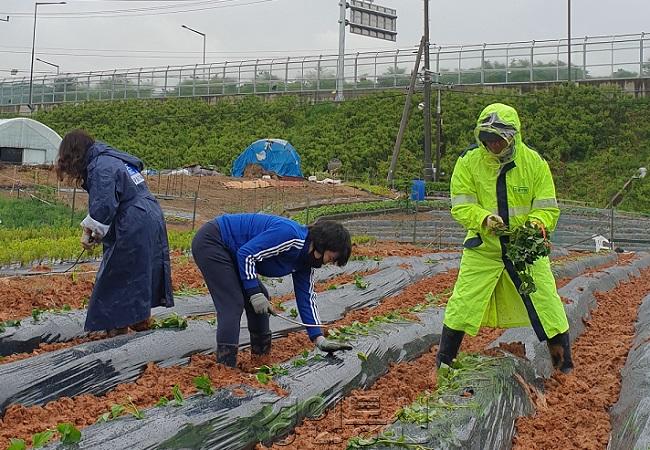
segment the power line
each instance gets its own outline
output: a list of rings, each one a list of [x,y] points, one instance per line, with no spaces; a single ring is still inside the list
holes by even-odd
[[[127,9],[103,10],[80,11],[72,12],[52,12],[42,13],[41,16],[66,16],[82,14],[110,14],[134,12],[157,11],[161,9],[172,9],[180,7],[182,6],[177,4],[175,5],[160,5],[152,7],[133,8]],[[189,5],[196,6],[208,4],[232,2],[241,0],[204,0],[200,1],[196,0],[192,0],[181,7],[185,7]],[[32,12],[19,12],[17,13],[13,13],[13,15],[30,17]],[[72,1],[67,3],[72,4]]]
[[[148,16],[165,15],[185,13],[245,6],[250,6],[258,4],[272,2],[278,0],[257,0],[246,3],[241,3],[226,5],[217,5],[171,11],[159,11],[160,7],[143,9],[142,11],[132,10],[115,10],[122,12],[114,13],[108,11],[65,13],[43,13],[38,16],[42,19],[61,19],[104,18],[114,18],[129,17]],[[20,12],[22,13],[9,13],[19,19],[24,19],[32,17],[32,13]],[[212,3],[216,2],[221,3],[237,1],[240,0],[213,0]],[[148,11],[155,10],[152,12]]]
[[[179,53],[186,54],[190,53],[195,54],[202,54],[202,51],[194,51],[190,50],[186,51],[160,50],[152,50],[138,49],[134,50],[128,49],[106,48],[85,48],[63,47],[39,47],[39,50],[59,50],[82,51],[115,52],[138,53],[161,53],[166,54]],[[206,51],[206,54],[225,55],[231,54],[238,55],[247,54],[274,53],[279,53],[283,54],[295,52],[315,52],[319,53],[326,52],[336,52],[337,48],[322,48],[318,49],[311,49],[257,50],[243,50],[221,51]],[[382,47],[356,47],[350,50],[352,53],[357,50],[374,51],[394,51],[394,48]],[[0,49],[19,49],[30,50],[32,47],[20,46],[4,46],[0,45]],[[154,1],[165,1],[163,0],[151,0]]]

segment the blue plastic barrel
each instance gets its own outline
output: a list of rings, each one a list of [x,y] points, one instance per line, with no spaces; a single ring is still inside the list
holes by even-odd
[[[411,196],[411,200],[416,201],[423,201],[425,198],[425,181],[423,180],[416,179],[412,181]]]

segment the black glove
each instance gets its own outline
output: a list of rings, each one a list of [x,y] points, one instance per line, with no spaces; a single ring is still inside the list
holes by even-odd
[[[344,350],[352,350],[353,347],[347,343],[329,340],[322,336],[318,336],[315,342],[316,346],[322,351],[330,353],[335,351]]]

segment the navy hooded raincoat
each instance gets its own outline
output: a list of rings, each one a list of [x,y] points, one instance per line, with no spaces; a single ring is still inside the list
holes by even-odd
[[[89,193],[88,215],[81,224],[92,230],[94,235],[102,238],[103,256],[89,304],[85,327],[86,331],[95,331],[126,327],[149,318],[152,306],[173,306],[169,252],[166,228],[162,211],[157,201],[150,192],[141,173],[144,164],[137,158],[114,149],[103,142],[95,142],[86,153],[87,173],[82,187]]]

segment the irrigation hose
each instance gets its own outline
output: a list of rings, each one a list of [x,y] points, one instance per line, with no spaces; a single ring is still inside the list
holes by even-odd
[[[2,277],[0,277],[4,279],[11,278],[17,278],[35,276],[39,276],[58,275],[67,273],[79,264],[80,261],[86,250],[84,247],[72,265],[66,269],[62,271],[37,272],[30,273],[26,273],[21,275],[17,275]]]
[[[327,325],[319,324],[321,325],[313,324],[306,324],[296,320],[294,320],[288,317],[283,316],[272,310],[270,310],[269,313],[271,315],[277,317],[293,324],[298,325],[309,328],[327,328],[333,326],[331,325]]]

